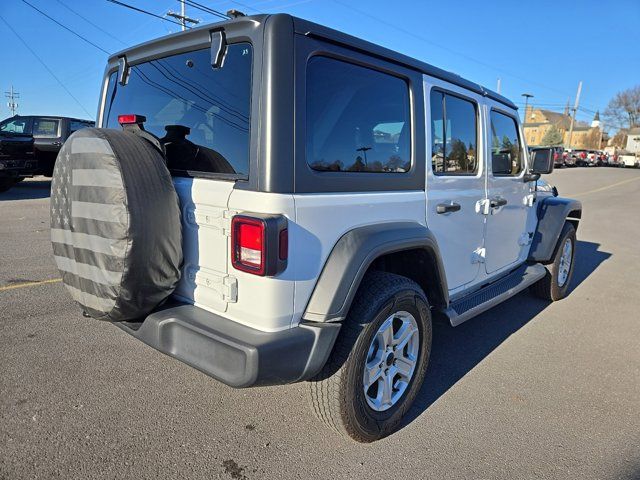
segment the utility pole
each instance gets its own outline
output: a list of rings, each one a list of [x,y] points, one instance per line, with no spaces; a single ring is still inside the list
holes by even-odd
[[[11,91],[5,92],[5,97],[9,100],[7,104],[8,108],[12,111],[12,116],[15,116],[18,107],[18,103],[16,101],[19,97],[19,93],[15,91],[14,90],[13,85],[11,85],[10,90]]]
[[[180,4],[180,13],[175,12],[171,11],[171,10],[167,12],[167,15],[175,18],[179,20],[181,24],[181,31],[185,31],[187,26],[186,23],[198,24],[200,21],[186,16],[186,9],[184,0],[178,0]]]
[[[529,98],[533,98],[535,96],[534,95],[527,93],[523,93],[522,96],[525,97],[525,106],[523,122],[523,128],[527,121],[527,111]]]
[[[573,130],[576,114],[579,104],[579,100],[581,92],[582,86],[582,81],[580,81],[578,87],[575,104],[572,110],[573,112],[571,118],[567,149],[572,147],[572,138]]]
[[[497,93],[500,94],[501,92],[501,78],[498,78],[497,81]]]

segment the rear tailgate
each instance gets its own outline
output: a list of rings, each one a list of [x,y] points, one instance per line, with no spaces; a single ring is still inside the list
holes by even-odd
[[[227,274],[228,252],[228,228],[230,224],[230,217],[227,208],[228,200],[234,186],[233,182],[216,180],[183,178],[177,177],[174,182],[181,204],[183,231],[183,245],[184,261],[181,280],[174,294],[178,298],[206,309],[225,313],[228,301],[236,301],[237,294],[236,280]]]

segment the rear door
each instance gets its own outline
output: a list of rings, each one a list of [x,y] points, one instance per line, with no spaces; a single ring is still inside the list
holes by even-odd
[[[155,56],[131,65],[128,80],[124,85],[117,81],[117,72],[111,73],[106,94],[105,118],[107,128],[120,128],[117,116],[125,114],[143,115],[146,119],[144,128],[159,138],[166,151],[167,165],[172,175],[181,206],[184,260],[181,280],[174,294],[182,300],[193,303],[203,308],[220,312],[226,311],[228,302],[236,301],[236,281],[227,271],[231,212],[227,208],[230,196],[236,181],[248,179],[249,169],[252,50],[251,44],[243,42],[228,45],[223,66],[212,68],[210,47],[193,51],[168,54],[159,58]]]
[[[523,177],[526,170],[526,160],[522,138],[515,115],[494,105],[489,111],[488,126],[490,160],[491,165],[488,171],[488,194],[487,223],[485,240],[486,252],[486,272],[490,274],[513,267],[525,259],[531,239],[532,232],[528,231],[529,218],[533,205],[533,199],[530,183],[523,182]]]
[[[428,118],[427,137],[429,146],[427,160],[427,225],[436,236],[442,257],[450,293],[454,293],[466,285],[472,283],[478,275],[483,252],[484,215],[477,211],[477,206],[485,197],[485,183],[482,140],[480,133],[482,98],[457,87],[429,79],[425,84]]]

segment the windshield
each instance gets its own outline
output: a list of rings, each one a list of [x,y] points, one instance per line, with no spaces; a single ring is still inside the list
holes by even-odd
[[[144,128],[160,138],[166,149],[168,166],[174,175],[195,176],[199,173],[222,174],[244,177],[248,174],[252,49],[249,43],[229,44],[222,68],[212,69],[210,51],[206,49],[175,55],[132,66],[127,84],[123,86],[116,82],[116,71],[110,77],[106,98],[104,127],[119,129],[118,114],[138,114],[146,117]]]

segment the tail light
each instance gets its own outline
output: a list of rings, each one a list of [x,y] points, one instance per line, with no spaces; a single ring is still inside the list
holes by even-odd
[[[231,237],[232,249],[232,264],[235,269],[261,276],[273,276],[279,274],[286,268],[288,256],[288,231],[286,218],[280,215],[245,214],[234,216],[232,220],[232,233]]]

